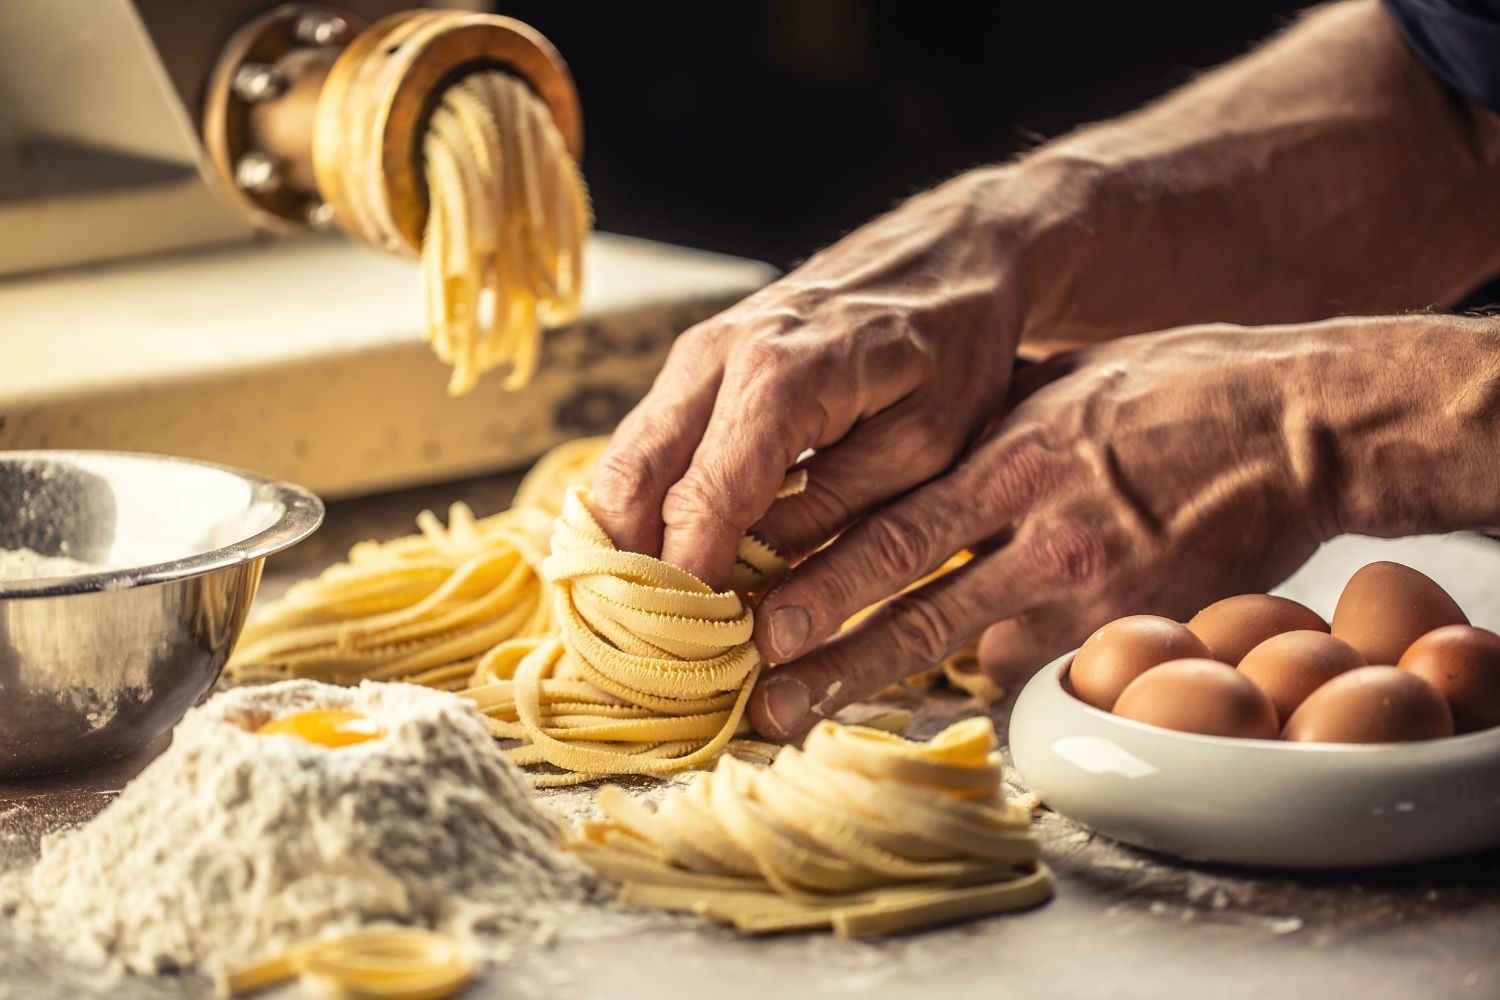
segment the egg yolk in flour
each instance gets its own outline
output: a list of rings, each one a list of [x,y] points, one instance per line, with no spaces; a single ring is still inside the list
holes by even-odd
[[[333,748],[356,744],[380,738],[385,733],[374,720],[355,712],[337,709],[310,709],[273,719],[260,726],[255,732],[260,735],[283,735],[295,737],[312,744]]]

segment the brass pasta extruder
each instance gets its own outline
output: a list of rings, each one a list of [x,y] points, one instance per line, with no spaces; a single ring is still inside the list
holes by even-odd
[[[275,231],[332,225],[382,251],[416,257],[428,209],[419,153],[427,116],[444,88],[460,77],[483,68],[496,68],[520,77],[546,103],[573,158],[578,159],[583,142],[577,93],[561,56],[540,33],[513,18],[467,11],[422,9],[393,12],[368,25],[355,14],[317,5],[280,6],[253,17],[230,37],[207,80],[201,127],[209,161],[233,204],[257,226]]]

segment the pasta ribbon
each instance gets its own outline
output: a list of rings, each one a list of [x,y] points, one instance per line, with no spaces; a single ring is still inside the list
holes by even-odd
[[[430,209],[421,249],[427,310],[426,337],[438,357],[452,366],[449,394],[469,393],[485,371],[505,367],[504,389],[517,390],[530,382],[538,364],[542,326],[565,323],[577,314],[581,300],[583,247],[593,221],[583,178],[544,102],[517,76],[490,68],[464,76],[447,89],[432,114],[423,143],[424,169]]]
[[[316,941],[296,947],[284,956],[231,971],[221,985],[221,992],[235,997],[258,992],[297,978],[315,995],[343,1000],[439,1000],[456,995],[469,983],[474,971],[474,961],[462,945],[445,935],[415,927],[359,931],[332,939]]]
[[[662,775],[709,764],[729,745],[739,726],[762,659],[752,641],[753,617],[747,595],[765,586],[784,566],[768,547],[750,538],[742,539],[731,590],[715,591],[692,574],[652,557],[618,550],[590,512],[585,491],[575,486],[568,492],[541,572],[552,589],[558,637],[507,643],[481,658],[471,689],[462,693],[480,706],[497,736],[525,741],[512,756],[519,764],[549,763],[571,773],[533,778],[540,785],[575,783],[610,774]]]
[[[453,505],[446,528],[429,511],[417,516],[419,534],[385,542],[361,542],[351,549],[346,562],[332,566],[316,578],[299,582],[247,625],[225,671],[235,683],[262,682],[297,677],[341,683],[375,680],[405,680],[451,690],[466,687],[482,656],[505,640],[553,633],[552,603],[546,599],[540,575],[553,518],[536,508],[514,508],[478,521],[464,504]]]
[[[1041,858],[1027,809],[1004,800],[993,723],[983,717],[961,721],[926,743],[913,743],[883,732],[822,721],[811,732],[803,750],[782,747],[769,769],[755,769],[727,756],[651,809],[613,785],[600,791],[604,820],[586,822],[568,844],[584,861],[622,886],[624,900],[635,904],[698,913],[754,934],[830,927],[844,937],[883,934],[1035,905],[1051,897],[1054,880]]]

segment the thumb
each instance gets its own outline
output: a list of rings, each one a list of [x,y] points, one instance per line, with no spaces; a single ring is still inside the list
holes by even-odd
[[[750,697],[749,716],[757,731],[771,739],[797,739],[821,719],[908,676],[942,662],[1017,603],[1018,577],[1025,568],[1010,549],[999,549],[882,603],[857,624],[840,632],[804,656],[763,673]]]
[[[808,679],[801,677],[795,669],[789,668],[770,668],[761,674],[752,693],[747,709],[747,715],[755,731],[767,740],[786,740],[803,735],[818,719],[812,712],[814,693],[810,688]]]
[[[930,664],[908,664],[892,653],[892,641],[880,624],[894,602],[889,602],[868,617],[795,661],[767,668],[758,679],[746,709],[752,725],[764,738],[775,740],[798,740],[821,719],[830,717],[845,706],[883,688]]]
[[[985,630],[978,643],[978,669],[996,683],[1007,688],[1023,683],[1050,661],[1076,647],[1090,632],[1078,634],[1080,623],[1044,607],[996,623]]]

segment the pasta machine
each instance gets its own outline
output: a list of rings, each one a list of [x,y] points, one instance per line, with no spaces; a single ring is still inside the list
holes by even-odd
[[[172,0],[66,0],[55,4],[17,4],[0,11],[0,169],[6,177],[0,208],[0,228],[11,236],[0,249],[0,273],[14,273],[218,242],[258,229],[275,232],[334,226],[382,250],[415,255],[425,208],[417,154],[421,127],[436,95],[455,77],[482,66],[497,66],[523,77],[547,103],[572,154],[581,153],[581,119],[574,85],[560,56],[540,34],[514,19],[461,9],[410,9],[388,0],[349,0],[347,7],[235,0],[187,6]],[[218,194],[222,203],[209,203],[206,188]]]
[[[587,251],[584,315],[548,338],[539,375],[527,389],[508,394],[489,378],[468,398],[447,398],[444,369],[421,343],[421,283],[415,264],[427,207],[419,151],[427,115],[448,83],[480,67],[516,73],[545,102],[573,156],[583,151],[581,102],[562,58],[539,32],[509,17],[468,8],[411,8],[397,0],[341,0],[338,6],[243,0],[60,0],[0,6],[0,314],[0,448],[83,447],[159,451],[247,466],[336,496],[520,465],[564,438],[605,429],[644,391],[675,333],[756,288],[771,273],[764,265],[617,237],[595,236]]]

